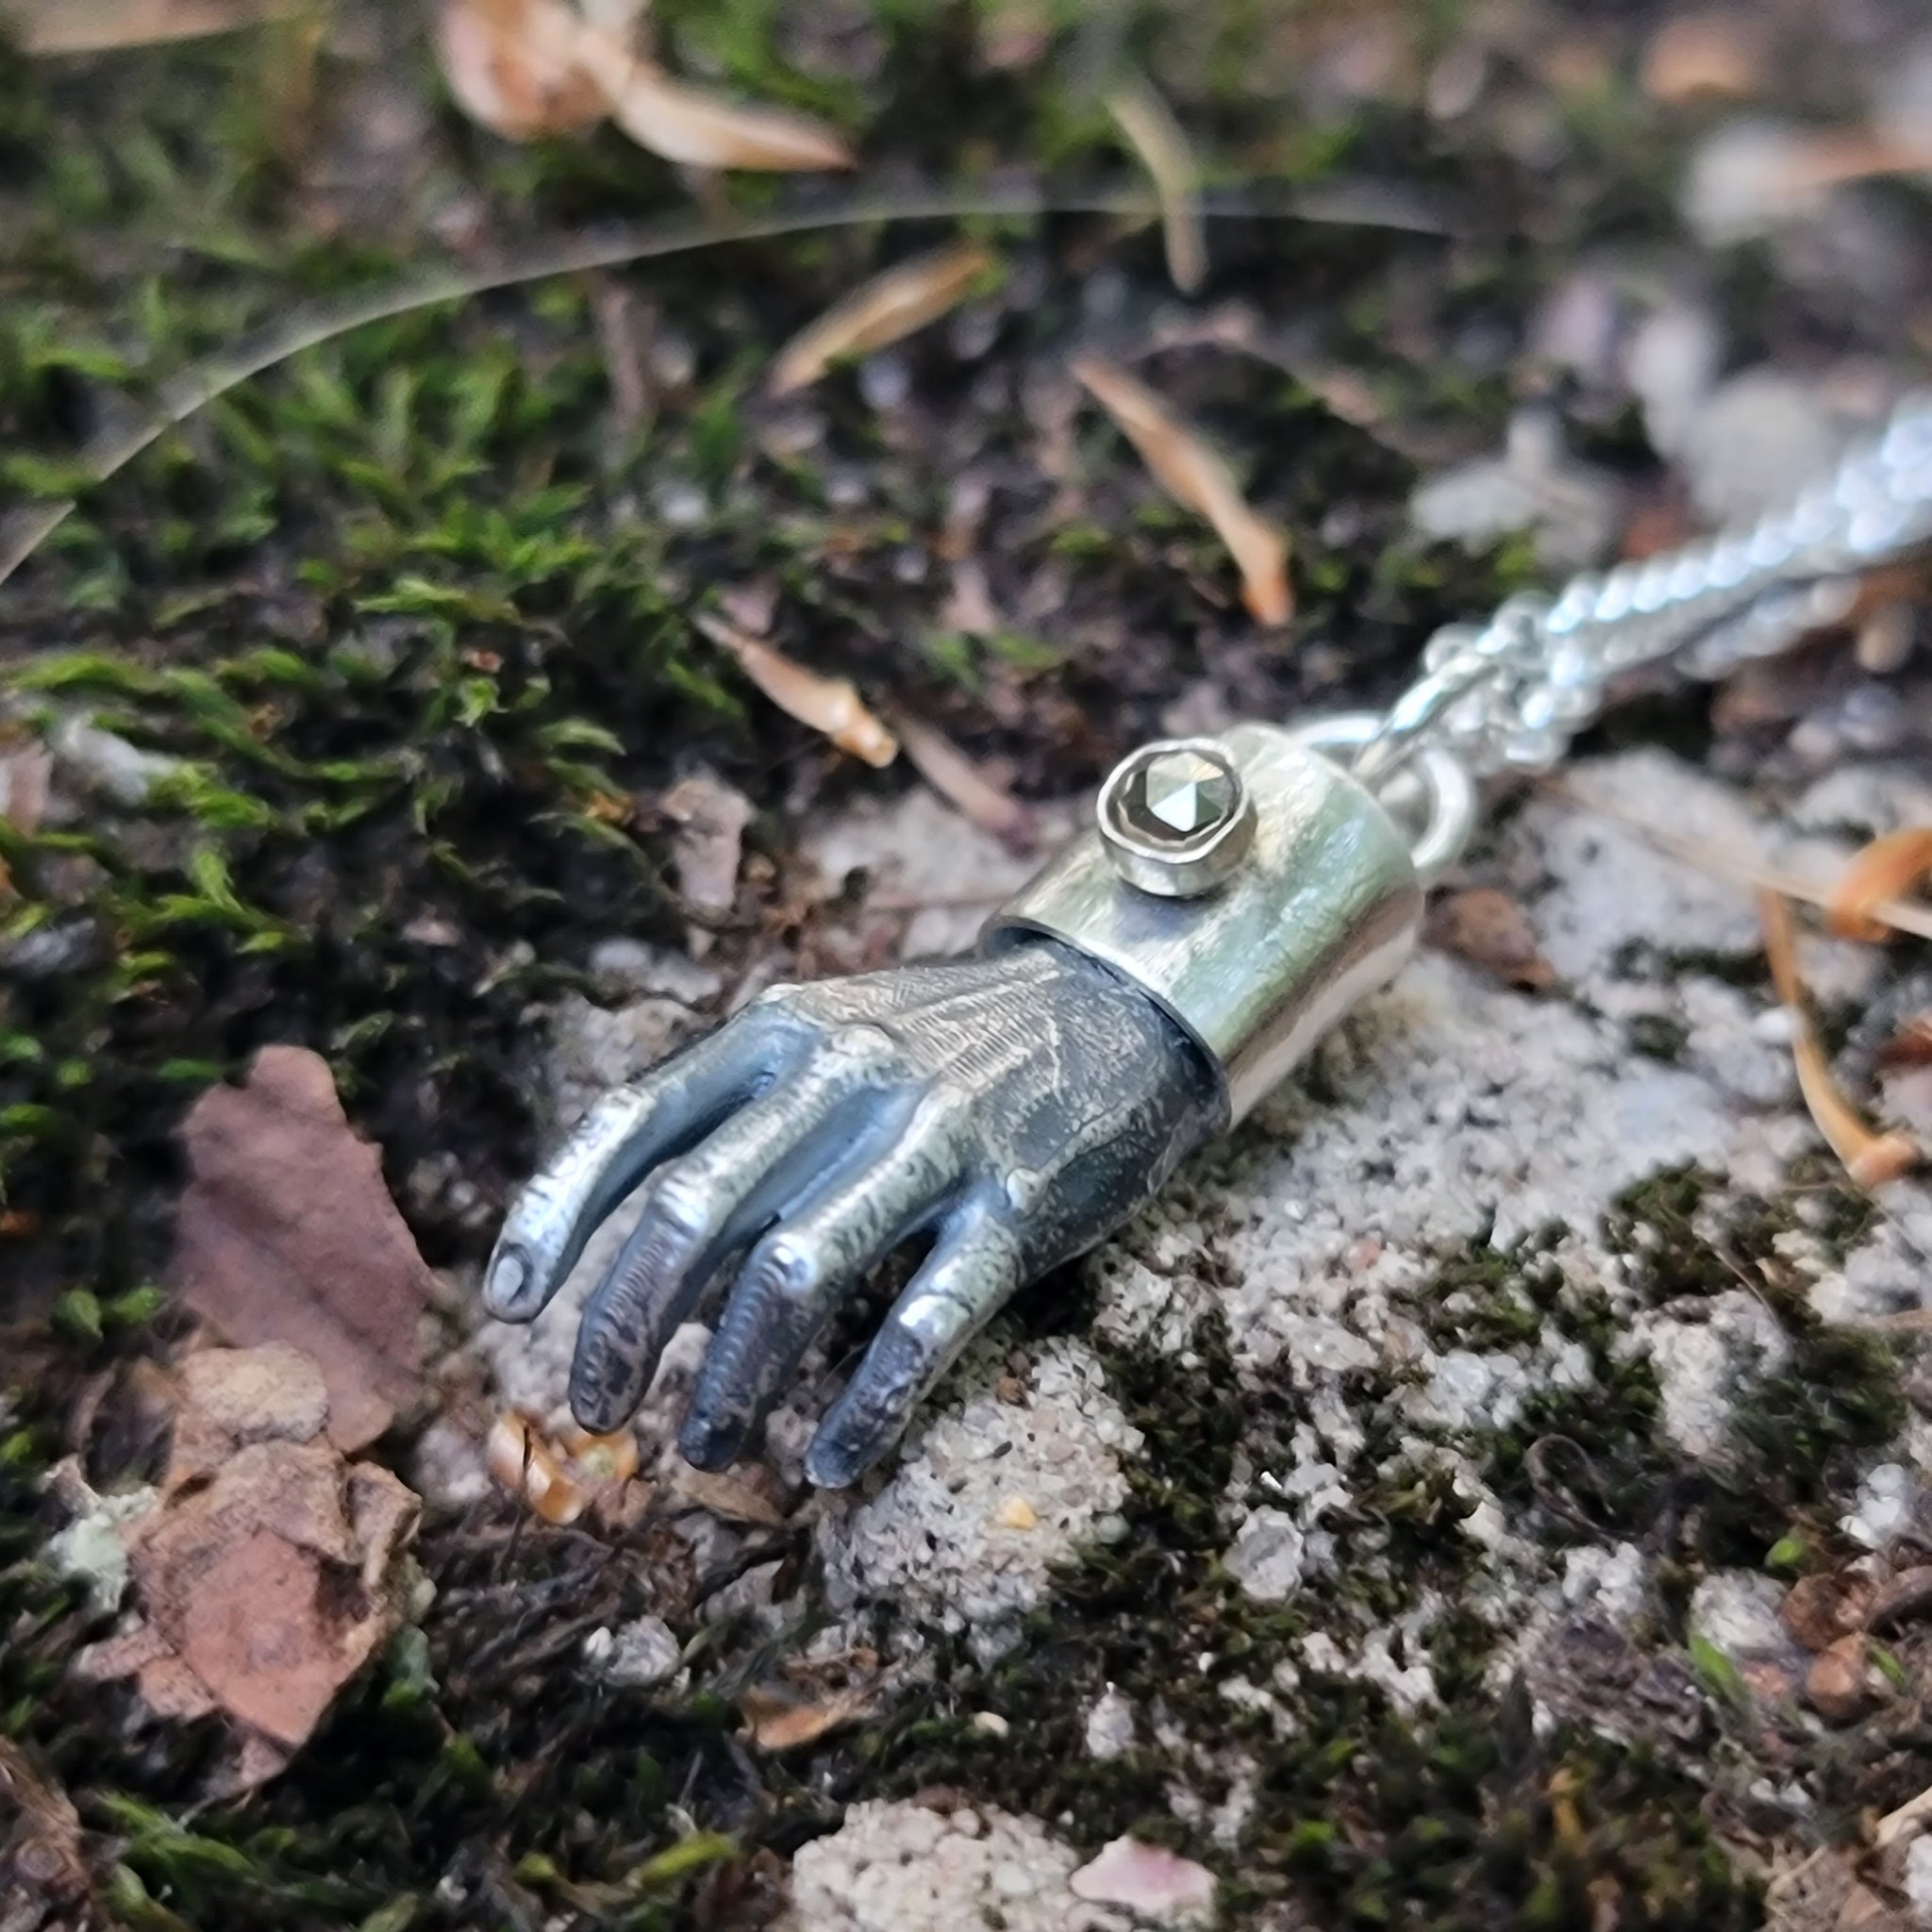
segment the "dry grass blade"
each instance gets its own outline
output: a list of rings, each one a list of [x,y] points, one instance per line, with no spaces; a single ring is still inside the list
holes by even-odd
[[[299,0],[0,0],[0,20],[9,26],[25,54],[46,57],[86,55],[202,37],[237,30],[294,12]]]
[[[1884,919],[1874,916],[1874,909],[1900,899],[1932,873],[1932,827],[1910,827],[1877,837],[1857,853],[1830,894],[1825,910],[1826,925],[1838,937],[1877,943],[1893,937],[1893,928]]]
[[[772,647],[717,619],[702,615],[696,620],[700,630],[731,653],[753,683],[791,716],[823,734],[838,747],[878,768],[891,763],[897,754],[898,742],[864,704],[849,680],[826,677],[792,661]]]
[[[437,45],[445,79],[459,106],[475,121],[508,139],[518,141],[581,131],[604,118],[604,93],[579,65],[583,21],[568,0],[446,0],[437,18]]]
[[[580,33],[582,69],[602,90],[613,119],[637,143],[670,160],[706,169],[782,172],[853,168],[857,158],[841,135],[822,121],[790,111],[738,102],[677,80],[651,61],[633,56],[612,36],[588,25]]]
[[[836,360],[866,353],[900,340],[956,308],[993,265],[992,253],[978,243],[962,242],[927,254],[873,277],[794,337],[776,358],[768,384],[772,394],[787,394],[818,380]]]
[[[1809,1019],[1796,957],[1795,929],[1789,904],[1780,893],[1759,890],[1757,898],[1770,968],[1778,997],[1791,1018],[1793,1057],[1801,1091],[1814,1122],[1856,1185],[1869,1190],[1899,1177],[1918,1162],[1919,1149],[1910,1138],[1899,1132],[1874,1133],[1838,1090]]]
[[[1731,850],[1679,834],[1637,815],[1586,795],[1562,779],[1547,778],[1539,781],[1538,790],[1557,802],[1623,825],[1655,849],[1678,859],[1708,876],[1719,877],[1749,889],[1767,891],[1788,899],[1824,908],[1830,905],[1836,888],[1776,869],[1752,852]],[[1869,918],[1895,931],[1932,939],[1932,908],[1897,900],[1866,903],[1858,908]]]
[[[1274,626],[1287,624],[1294,612],[1287,571],[1287,543],[1282,535],[1255,512],[1243,499],[1225,462],[1198,434],[1176,419],[1146,387],[1113,365],[1094,357],[1082,357],[1073,363],[1073,374],[1108,412],[1131,441],[1158,481],[1179,502],[1202,514],[1220,535],[1241,570],[1245,606],[1259,622]]]
[[[1162,96],[1143,78],[1139,76],[1108,96],[1107,106],[1153,179],[1160,201],[1167,262],[1172,279],[1183,292],[1192,292],[1205,277],[1207,267],[1205,234],[1197,201],[1199,169],[1185,133]]]
[[[978,765],[937,729],[903,713],[893,716],[893,726],[909,760],[933,790],[982,829],[1016,847],[1030,847],[1038,831],[1034,814],[1024,804],[991,781]]]

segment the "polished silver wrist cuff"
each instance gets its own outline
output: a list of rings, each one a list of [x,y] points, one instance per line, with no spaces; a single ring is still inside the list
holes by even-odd
[[[1361,744],[1379,721],[1352,715],[1288,729],[1247,722],[1214,739],[1175,740],[1142,747],[1116,767],[1100,792],[1095,823],[991,918],[982,944],[997,952],[1027,933],[1045,935],[1092,957],[1144,991],[1196,1041],[1222,1075],[1230,1124],[1244,1117],[1351,1006],[1390,980],[1415,946],[1426,885],[1456,858],[1474,820],[1474,793],[1464,767],[1448,754],[1419,756],[1385,793],[1373,793],[1331,756]]]

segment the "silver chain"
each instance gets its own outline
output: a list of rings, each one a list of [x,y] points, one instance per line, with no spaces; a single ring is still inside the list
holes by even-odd
[[[1508,599],[1484,625],[1453,625],[1435,632],[1424,653],[1424,675],[1393,703],[1353,763],[1357,777],[1377,786],[1424,750],[1449,750],[1479,777],[1509,770],[1546,772],[1560,760],[1571,740],[1603,710],[1611,681],[1623,674],[1672,658],[1695,678],[1719,678],[1748,660],[1777,654],[1809,631],[1843,619],[1853,608],[1862,573],[1932,540],[1932,391],[1902,399],[1880,427],[1859,440],[1828,474],[1757,522],[1657,556],[1574,577],[1555,598],[1524,594]]]

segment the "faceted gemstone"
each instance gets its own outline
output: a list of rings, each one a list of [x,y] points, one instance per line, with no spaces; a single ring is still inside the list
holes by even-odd
[[[1232,814],[1237,793],[1232,776],[1215,762],[1191,750],[1160,754],[1144,767],[1129,789],[1126,814],[1137,832],[1166,843],[1185,843],[1212,831]]]

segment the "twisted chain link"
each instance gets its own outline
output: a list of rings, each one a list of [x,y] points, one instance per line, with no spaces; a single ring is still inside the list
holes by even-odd
[[[1840,621],[1851,611],[1862,573],[1932,540],[1932,391],[1901,400],[1883,425],[1853,445],[1831,472],[1757,522],[1649,558],[1574,577],[1556,597],[1512,596],[1483,625],[1457,625],[1439,629],[1424,649],[1424,675],[1396,700],[1354,762],[1362,782],[1378,785],[1423,749],[1451,750],[1479,777],[1507,770],[1547,771],[1561,758],[1571,740],[1604,709],[1608,684],[1621,674],[1672,658],[1695,678],[1718,678],[1749,659],[1775,655],[1808,631]]]

